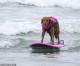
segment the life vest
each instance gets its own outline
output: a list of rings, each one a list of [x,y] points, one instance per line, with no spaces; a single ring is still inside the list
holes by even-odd
[[[44,27],[43,23],[42,25],[43,29],[49,33],[49,32],[52,27],[56,28],[56,26],[57,22],[58,22],[56,18],[52,17],[49,18],[53,21],[53,22],[48,25],[50,26]]]

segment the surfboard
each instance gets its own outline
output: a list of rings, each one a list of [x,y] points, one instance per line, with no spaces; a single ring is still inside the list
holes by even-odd
[[[64,47],[64,44],[59,43],[61,44],[56,43],[53,45],[50,43],[34,43],[29,45],[32,49],[41,48],[48,48],[46,49],[53,48],[60,48]]]
[[[32,43],[34,44],[30,44],[29,47],[30,47],[34,50],[30,51],[33,53],[50,53],[59,52],[60,50],[60,48],[64,47],[64,43],[59,43],[61,44],[56,43],[55,42],[53,46],[51,43]]]

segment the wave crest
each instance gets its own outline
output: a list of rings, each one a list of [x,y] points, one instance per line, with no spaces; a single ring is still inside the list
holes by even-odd
[[[67,7],[76,9],[80,9],[80,0],[73,0],[75,1],[71,0],[62,0],[64,1],[60,0],[49,0],[51,1],[47,0],[0,0],[0,3],[12,3],[12,4],[16,3],[22,5],[27,5],[34,6],[47,7],[53,6],[56,7],[54,6],[65,7],[63,8]]]

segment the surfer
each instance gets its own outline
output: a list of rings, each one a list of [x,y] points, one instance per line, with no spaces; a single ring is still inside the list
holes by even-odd
[[[42,38],[41,43],[43,43],[43,39],[44,39],[45,32],[49,33],[49,34],[51,38],[51,42],[54,46],[54,35],[57,40],[58,38],[58,44],[60,44],[59,34],[60,32],[59,28],[59,24],[56,18],[52,17],[43,17],[41,21],[42,27]]]

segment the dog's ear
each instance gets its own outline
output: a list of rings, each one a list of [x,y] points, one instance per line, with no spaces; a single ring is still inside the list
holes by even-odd
[[[41,21],[41,25],[43,22],[43,18]]]
[[[49,19],[49,22],[52,23],[52,21],[53,20]]]

